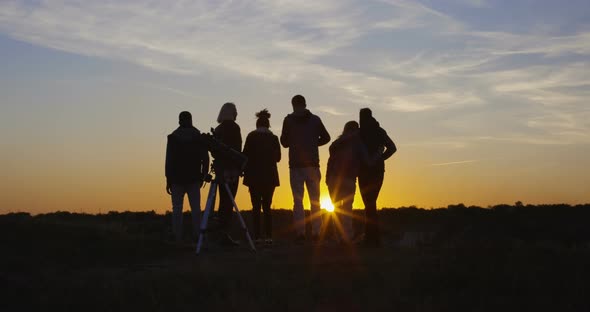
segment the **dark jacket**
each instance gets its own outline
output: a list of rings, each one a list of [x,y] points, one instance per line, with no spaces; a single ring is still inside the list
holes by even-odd
[[[340,180],[346,178],[354,179],[358,176],[363,165],[369,164],[369,156],[357,130],[353,133],[341,136],[331,144],[329,150],[330,154],[327,167],[326,178],[327,185],[332,186],[337,185]]]
[[[241,131],[239,125],[234,121],[226,120],[221,123],[215,128],[214,133],[214,137],[218,140],[227,145],[236,151],[241,153],[242,147],[242,142]],[[223,155],[213,154],[212,156],[215,158],[214,163],[216,170],[231,169],[238,169],[239,165],[229,157]]]
[[[249,133],[246,139],[243,152],[248,158],[248,162],[245,170],[243,183],[250,187],[263,188],[280,186],[277,164],[281,159],[281,150],[278,137],[266,128],[260,128]]]
[[[393,155],[397,151],[397,147],[384,129],[380,127],[379,123],[372,117],[365,123],[361,123],[360,132],[360,136],[366,148],[370,158],[374,160],[370,165],[366,165],[362,168],[364,172],[384,172],[385,168],[384,161]]]
[[[165,167],[165,175],[169,184],[188,184],[202,181],[203,177],[208,172],[209,160],[209,156],[207,146],[201,138],[199,130],[193,127],[180,127],[167,137],[167,143]]]
[[[289,148],[289,164],[290,168],[319,167],[319,156],[318,147],[327,144],[330,140],[330,136],[320,118],[307,110],[300,112],[293,112],[284,118],[280,142],[285,148]]]

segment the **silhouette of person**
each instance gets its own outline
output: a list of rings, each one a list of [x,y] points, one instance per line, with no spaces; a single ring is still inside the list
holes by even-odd
[[[306,107],[306,99],[301,95],[295,95],[292,99],[293,112],[284,118],[280,140],[282,146],[289,149],[290,182],[294,201],[293,215],[297,241],[305,241],[305,218],[303,206],[304,186],[306,186],[310,200],[311,211],[312,239],[317,239],[321,228],[320,203],[320,185],[321,175],[319,167],[319,154],[318,147],[327,144],[330,140],[330,136],[320,118],[309,111]]]
[[[271,132],[269,119],[271,114],[265,109],[256,114],[257,119],[256,124],[256,130],[249,133],[246,139],[243,152],[248,158],[248,162],[245,169],[243,183],[249,187],[250,194],[253,210],[253,230],[254,238],[260,242],[262,238],[260,224],[260,211],[262,208],[264,215],[264,235],[266,244],[272,244],[272,226],[271,205],[274,192],[276,187],[280,185],[277,164],[281,159],[281,149],[278,137]]]
[[[184,194],[188,195],[191,211],[194,238],[198,237],[200,221],[200,188],[209,169],[209,156],[207,146],[202,140],[200,131],[193,126],[191,112],[184,111],[179,114],[179,127],[167,137],[166,160],[165,159],[166,190],[169,195],[171,195],[173,209],[172,218],[172,227],[174,236],[177,241],[181,241],[183,234],[183,211]]]
[[[368,108],[362,108],[359,113],[360,127],[360,136],[369,154],[371,161],[369,164],[362,166],[359,176],[359,186],[361,194],[365,207],[365,233],[364,244],[371,246],[380,246],[381,242],[381,236],[378,222],[376,202],[383,183],[385,167],[384,161],[391,157],[397,150],[396,146],[386,132],[372,115],[372,111]]]
[[[222,183],[219,184],[219,227],[223,233],[220,243],[230,245],[238,245],[231,237],[229,233],[233,211],[233,204],[232,200],[227,192],[223,183],[227,183],[234,198],[236,197],[241,171],[240,164],[236,163],[228,155],[212,154],[214,158],[213,164],[217,178],[220,178]],[[242,140],[240,127],[235,121],[237,117],[237,110],[234,103],[225,103],[221,108],[217,119],[218,125],[214,131],[214,137],[221,142],[238,152],[241,152],[242,146]]]
[[[341,241],[346,243],[350,243],[353,236],[352,217],[353,202],[356,188],[356,180],[359,174],[361,166],[369,164],[369,155],[360,137],[359,130],[359,124],[355,121],[350,121],[345,124],[342,134],[330,146],[329,150],[330,154],[327,167],[326,180],[331,199],[335,207],[336,228],[340,235]]]

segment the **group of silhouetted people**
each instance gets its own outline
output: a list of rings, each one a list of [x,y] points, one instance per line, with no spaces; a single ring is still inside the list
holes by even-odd
[[[280,140],[270,129],[270,113],[265,109],[257,113],[256,129],[248,133],[242,150],[242,139],[240,127],[236,122],[237,110],[234,103],[225,103],[220,110],[217,120],[218,124],[213,133],[215,139],[246,156],[248,160],[244,168],[224,154],[212,150],[213,166],[216,176],[221,178],[219,193],[218,228],[221,234],[218,239],[222,244],[237,245],[229,234],[233,208],[233,203],[239,184],[239,177],[243,174],[243,184],[249,187],[253,216],[252,233],[257,243],[272,244],[272,219],[271,206],[275,188],[280,185],[277,164],[281,159],[281,145],[289,150],[290,181],[294,203],[293,209],[295,241],[319,240],[322,221],[320,210],[320,185],[321,177],[318,147],[329,143],[331,138],[321,119],[308,110],[305,99],[301,94],[292,97],[293,112],[284,118]],[[384,178],[384,161],[396,152],[396,146],[386,132],[374,118],[370,109],[362,108],[359,115],[359,122],[350,121],[345,124],[342,134],[331,144],[325,180],[335,209],[335,219],[340,241],[346,243],[356,240],[367,246],[379,246],[381,242],[376,203]],[[188,112],[181,112],[179,116],[179,126],[168,138],[166,157],[167,192],[172,196],[172,230],[177,241],[182,239],[182,214],[184,194],[188,195],[191,210],[194,239],[199,235],[200,215],[200,188],[207,178],[210,164],[208,147],[201,138],[201,133],[192,125],[192,115]],[[352,227],[352,205],[355,193],[357,177],[365,209],[365,234],[355,236]],[[311,237],[305,237],[305,227],[306,221],[303,204],[304,188],[307,188],[311,209],[309,220],[311,224]],[[229,186],[230,194],[225,190],[225,183]],[[263,225],[261,228],[261,210],[263,214]]]

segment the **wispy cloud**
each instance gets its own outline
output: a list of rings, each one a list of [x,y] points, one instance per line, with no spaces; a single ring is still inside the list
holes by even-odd
[[[428,166],[443,166],[456,165],[465,164],[477,162],[480,160],[462,160],[464,161],[459,161],[440,163],[431,164]]]
[[[316,108],[317,110],[331,115],[338,116],[345,116],[350,114],[342,112],[341,111],[337,109],[339,108],[329,106],[320,106]]]
[[[482,141],[490,141],[537,145],[561,145],[584,144],[590,144],[590,135],[577,132],[557,132],[550,135],[535,136],[527,135],[497,136],[482,136],[473,138],[473,140]]]
[[[490,7],[491,5],[488,1],[484,0],[454,0],[461,4],[471,7],[479,8],[483,8]]]
[[[152,83],[141,82],[139,83],[135,83],[138,85],[147,88],[151,89],[155,89],[167,92],[194,100],[203,100],[204,98],[205,97],[198,96],[193,94],[179,89],[161,85],[152,84]]]
[[[5,0],[0,3],[0,33],[41,46],[81,54],[130,62],[157,70],[187,75],[232,75],[272,84],[298,84],[351,104],[375,107],[379,110],[420,114],[447,110],[480,109],[498,106],[500,101],[514,103],[513,109],[521,113],[509,121],[513,127],[524,129],[519,135],[478,133],[482,137],[499,137],[536,143],[537,138],[524,130],[531,129],[545,132],[536,135],[567,142],[585,142],[584,133],[589,130],[582,119],[590,110],[587,105],[588,93],[581,90],[590,84],[590,32],[582,28],[560,36],[543,34],[533,29],[516,33],[495,29],[480,29],[456,17],[438,11],[420,1],[398,0],[362,1],[358,0],[294,1],[272,0],[244,1],[182,1],[158,2],[138,0],[124,2],[112,0],[97,1],[63,0],[29,1]],[[455,4],[484,9],[496,3],[481,0],[452,0]],[[339,116],[346,113],[334,107],[326,106],[318,109],[328,114]],[[189,97],[194,95],[171,87],[163,87],[170,92]],[[526,107],[525,113],[517,107]]]

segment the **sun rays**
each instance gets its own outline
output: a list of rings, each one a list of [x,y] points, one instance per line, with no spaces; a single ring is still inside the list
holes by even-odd
[[[331,200],[328,196],[324,196],[321,200],[320,205],[322,209],[324,209],[329,212],[334,212],[335,207]]]

